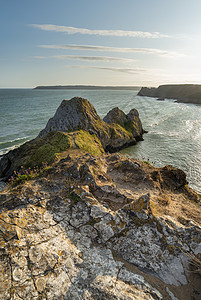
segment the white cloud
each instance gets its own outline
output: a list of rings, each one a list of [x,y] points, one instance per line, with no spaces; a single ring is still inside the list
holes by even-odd
[[[86,66],[79,65],[75,66],[65,66],[68,68],[78,68],[83,69],[81,68],[87,69],[85,68],[90,69],[92,69],[103,70],[117,72],[132,74],[136,74],[143,73],[149,71],[148,69],[140,68],[124,68],[108,67],[91,66]]]
[[[76,60],[89,61],[110,61],[127,62],[133,62],[134,60],[132,59],[116,57],[100,56],[84,56],[68,55],[55,55],[57,56],[52,56],[53,58],[64,59]]]
[[[170,36],[163,34],[162,34],[158,32],[154,32],[136,31],[116,30],[96,30],[92,29],[80,28],[66,26],[62,26],[51,24],[29,24],[34,27],[42,30],[49,31],[61,32],[69,34],[77,34],[77,33],[86,35],[90,35],[111,36],[125,37],[146,38],[166,38]]]
[[[32,58],[39,59],[46,59],[46,57],[44,56],[32,56]]]
[[[79,50],[96,51],[115,52],[134,53],[142,53],[153,54],[161,56],[175,57],[186,56],[183,54],[171,51],[157,49],[151,48],[125,48],[111,47],[92,45],[84,45],[70,44],[68,45],[39,45],[39,47],[43,48],[54,49]]]

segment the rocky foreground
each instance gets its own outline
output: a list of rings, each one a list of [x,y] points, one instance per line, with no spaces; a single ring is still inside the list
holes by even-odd
[[[123,157],[118,154],[105,154],[103,146],[107,147],[108,139],[100,138],[93,132],[91,140],[83,128],[81,132],[50,132],[53,126],[67,126],[54,117],[33,143],[32,151],[25,146],[16,153],[26,153],[24,163],[32,159],[37,151],[42,155],[53,145],[61,150],[56,155],[50,156],[54,163],[47,166],[31,180],[23,175],[18,174],[0,194],[0,299],[146,299],[200,299],[201,295],[201,197],[188,187],[185,173],[171,166],[160,168],[153,167],[149,163]],[[10,167],[18,166],[13,153]],[[24,179],[21,184],[15,185],[19,178]],[[88,143],[92,146],[85,148]],[[105,119],[109,123],[109,116]]]
[[[176,99],[177,102],[192,103],[197,104],[201,104],[201,85],[187,84],[177,84],[173,85],[161,85],[157,88],[151,87],[153,88],[142,87],[137,95],[141,96],[145,96],[159,98],[159,100],[170,99]]]

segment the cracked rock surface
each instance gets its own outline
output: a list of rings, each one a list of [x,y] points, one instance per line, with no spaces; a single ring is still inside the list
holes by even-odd
[[[192,266],[192,262],[201,252],[201,234],[200,197],[186,186],[185,175],[182,171],[169,166],[162,168],[155,168],[139,161],[126,158],[119,155],[104,155],[98,158],[75,150],[69,150],[67,158],[63,158],[42,177],[25,183],[14,188],[7,188],[0,192],[0,299],[132,299],[201,299],[201,276],[196,268]]]

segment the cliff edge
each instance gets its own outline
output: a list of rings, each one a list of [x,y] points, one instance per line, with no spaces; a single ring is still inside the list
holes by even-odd
[[[147,164],[133,159],[129,159],[116,154],[104,154],[99,157],[83,153],[77,149],[69,149],[65,156],[38,176],[16,186],[12,185],[0,194],[0,298],[5,299],[84,299],[115,299],[124,300],[151,299],[159,300],[163,299],[196,300],[200,299],[201,289],[200,255],[201,251],[201,206],[199,196],[188,188],[184,172],[170,166],[158,169]]]
[[[142,87],[138,94],[140,96],[145,96],[159,98],[160,100],[165,98],[170,99],[176,99],[178,103],[179,102],[188,103],[201,104],[201,85],[186,84],[182,84],[178,85],[174,84],[176,85],[161,85],[157,88],[152,88]]]

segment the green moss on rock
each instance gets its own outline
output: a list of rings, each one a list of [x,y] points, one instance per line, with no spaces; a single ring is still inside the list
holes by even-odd
[[[86,151],[87,152],[93,154],[91,155],[99,156],[104,153],[104,150],[102,146],[100,141],[95,134],[92,135],[87,132],[83,130],[81,130],[77,132],[75,136],[75,143],[78,148]]]
[[[31,166],[33,167],[35,165],[39,166],[43,163],[41,162],[47,162],[48,164],[53,163],[57,156],[57,148],[49,144],[45,144],[38,148],[28,161],[25,164],[25,166]]]
[[[63,132],[57,132],[53,133],[50,133],[49,136],[50,140],[50,144],[58,149],[59,152],[64,151],[71,147],[72,145],[71,139],[69,135],[67,133]]]
[[[41,167],[42,163],[52,164],[61,155],[66,155],[60,153],[72,147],[76,147],[94,155],[99,156],[105,151],[114,152],[118,151],[128,146],[136,143],[136,141],[141,139],[143,132],[137,111],[131,110],[127,115],[122,111],[117,108],[111,110],[103,120],[98,115],[92,104],[86,99],[76,97],[70,100],[63,100],[56,112],[54,117],[49,120],[45,128],[39,134],[37,138],[24,144],[18,148],[11,151],[2,158],[0,164],[0,177],[8,179],[12,176],[13,172],[23,166],[27,168]]]
[[[137,126],[137,120],[136,122],[129,120],[125,122],[124,127],[128,132],[133,133],[135,130],[135,133],[139,135],[141,134],[140,129],[138,124]]]
[[[119,124],[115,123],[113,123],[110,125],[110,129],[111,139],[122,138],[127,138],[128,140],[132,138],[133,138],[132,133],[127,130]]]
[[[28,167],[41,166],[43,162],[45,162],[49,164],[53,163],[58,157],[61,152],[66,150],[70,148],[72,144],[70,136],[66,133],[62,132],[50,132],[46,137],[41,140],[37,141],[35,146],[35,150],[27,160],[23,166]]]
[[[81,198],[76,192],[72,191],[68,196],[69,199],[73,201],[72,202],[73,204],[77,204],[78,202],[82,200]]]

